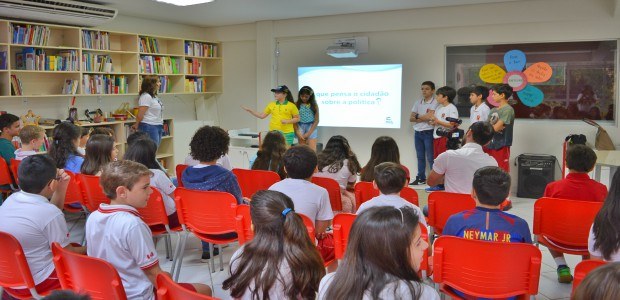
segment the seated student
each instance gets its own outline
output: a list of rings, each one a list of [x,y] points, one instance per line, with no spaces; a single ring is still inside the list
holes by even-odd
[[[147,136],[147,138],[143,139],[138,143],[133,143],[128,147],[123,159],[137,162],[142,164],[148,168],[153,174],[150,181],[150,185],[155,188],[161,193],[165,208],[169,221],[169,226],[172,228],[180,226],[177,214],[174,199],[174,192],[176,187],[167,175],[161,168],[156,159],[157,146],[154,141]]]
[[[15,160],[22,160],[27,157],[31,155],[35,155],[41,147],[45,139],[45,130],[37,125],[25,125],[20,131],[19,135],[21,142],[21,148],[15,151]]]
[[[444,183],[446,192],[466,194],[471,193],[474,173],[480,168],[488,166],[498,166],[495,159],[483,151],[483,146],[487,145],[491,140],[494,133],[492,125],[485,120],[484,122],[476,122],[472,124],[465,134],[465,144],[462,148],[455,150],[448,150],[437,157],[433,165],[432,170],[428,178],[427,183],[432,186]]]
[[[400,192],[408,183],[405,172],[400,165],[390,162],[384,162],[374,167],[374,177],[373,186],[379,190],[381,194],[361,204],[357,211],[357,215],[372,207],[383,206],[390,206],[395,208],[399,208],[404,206],[411,207],[415,212],[420,220],[421,223],[426,226],[426,222],[423,214],[420,208],[409,202],[399,196]]]
[[[267,133],[255,158],[250,160],[251,170],[264,170],[276,172],[280,177],[280,179],[284,179],[288,176],[284,169],[283,156],[287,149],[287,145],[283,134],[279,131],[274,130]]]
[[[588,274],[575,291],[572,299],[577,300],[606,299],[604,300],[616,299],[620,299],[620,262],[613,262],[599,267],[593,270]]]
[[[620,172],[616,171],[611,182],[610,191],[603,205],[595,218],[593,225],[590,230],[588,242],[588,249],[590,253],[590,258],[597,259],[602,259],[608,261],[615,261],[620,262],[620,176]]]
[[[476,202],[476,208],[458,213],[451,216],[448,220],[443,230],[443,235],[454,236],[468,239],[512,243],[532,243],[530,230],[527,222],[519,217],[501,211],[500,206],[504,200],[508,197],[511,183],[510,175],[498,167],[482,167],[475,172],[473,179],[473,188],[471,192],[472,197]]]
[[[151,138],[147,132],[141,131],[137,131],[132,133],[127,137],[127,142],[128,146],[129,146],[134,143],[134,142],[139,140]]]
[[[566,178],[547,184],[543,197],[548,197],[575,200],[603,202],[607,194],[607,190],[606,186],[594,180],[590,179],[587,173],[592,171],[596,163],[597,157],[594,151],[587,146],[578,144],[568,147],[566,155],[566,166],[570,170]],[[565,259],[563,253],[550,249],[548,250],[554,258],[557,266],[558,281],[561,283],[568,283],[572,282],[573,277]]]
[[[315,152],[307,146],[304,145],[300,146],[293,146],[286,151],[283,158],[284,162],[284,166],[289,177],[272,185],[269,190],[279,191],[290,197],[295,204],[296,212],[303,214],[310,218],[315,225],[315,233],[320,240],[323,237],[334,216],[332,211],[328,193],[326,189],[312,183],[311,178],[316,171],[317,165],[317,157]]]
[[[418,275],[423,255],[429,245],[422,239],[418,216],[414,210],[409,207],[396,208],[384,206],[371,208],[358,215],[353,224],[349,235],[349,239],[344,258],[336,272],[328,274],[321,280],[317,299],[422,299],[426,300],[435,299],[440,299],[438,293],[430,286],[425,285]]]
[[[86,175],[93,175],[100,176],[102,171],[103,167],[112,161],[116,161],[119,150],[115,147],[113,138],[107,135],[99,134],[93,134],[86,144],[86,156],[79,172]]]
[[[217,160],[223,155],[228,152],[228,148],[230,139],[227,132],[219,127],[213,126],[203,126],[196,131],[190,143],[191,155],[201,162],[197,165],[186,168],[182,175],[182,181],[185,188],[198,190],[227,192],[233,195],[236,199],[238,204],[245,203],[236,177],[231,171],[217,165]],[[202,242],[203,249],[202,260],[206,260],[211,258],[209,243]],[[219,248],[214,248],[213,252],[214,256],[219,254]]]
[[[69,232],[62,211],[58,208],[63,206],[66,190],[69,183],[69,176],[62,170],[58,170],[50,158],[42,155],[34,155],[24,159],[21,163],[18,172],[21,191],[11,194],[0,208],[0,230],[14,236],[21,244],[38,292],[43,293],[61,287],[54,269],[50,245],[54,242],[58,242],[63,248],[79,253],[85,253],[86,249],[82,247],[74,247],[69,244]],[[25,288],[17,289],[5,288],[12,296],[28,297],[31,293]]]
[[[132,161],[114,161],[105,166],[102,173],[100,183],[106,196],[111,200],[111,204],[101,204],[98,210],[91,213],[86,222],[85,234],[88,247],[88,255],[105,260],[114,266],[119,274],[128,299],[154,299],[154,290],[157,275],[161,273],[169,275],[160,268],[157,254],[150,229],[140,218],[137,209],[145,207],[152,191],[149,184],[152,172],[143,165]],[[186,288],[210,296],[211,290],[208,285],[198,284],[180,284]]]
[[[69,122],[64,122],[59,124],[53,129],[52,140],[49,151],[49,155],[55,163],[56,167],[70,171],[74,173],[80,173],[80,169],[84,159],[79,153],[77,149],[81,132],[79,127]]]
[[[231,297],[238,299],[314,299],[318,290],[319,283],[325,271],[319,252],[308,236],[306,228],[301,218],[295,212],[294,202],[286,195],[276,191],[262,190],[254,194],[250,203],[251,216],[255,235],[253,239],[238,249],[231,258],[230,275],[223,283],[223,290],[230,290]]]
[[[88,141],[91,135],[92,130],[93,131],[92,127],[81,127],[81,131],[78,148],[77,148],[80,155],[85,156],[86,154],[85,148]]]
[[[230,161],[230,158],[228,154],[225,154],[219,158],[216,163],[218,165],[228,170],[232,171],[233,167]],[[199,161],[194,159],[191,155],[192,154],[188,154],[184,160],[184,164],[188,166],[194,166],[200,163]]]
[[[72,291],[68,290],[58,290],[53,292],[48,296],[44,297],[43,300],[91,300],[91,297],[87,294],[77,294]]]
[[[371,156],[367,164],[362,168],[360,176],[360,181],[371,182],[374,180],[374,167],[379,164],[385,162],[392,162],[400,165],[405,171],[408,182],[410,178],[409,169],[400,163],[400,154],[398,146],[395,140],[388,136],[381,136],[376,139],[371,148]]]
[[[19,135],[20,129],[20,120],[17,116],[10,114],[2,114],[0,117],[0,155],[6,162],[8,166],[10,164],[10,160],[15,158],[15,153],[16,149],[12,142],[13,138]]]
[[[338,182],[341,190],[342,208],[342,212],[353,212],[356,210],[355,205],[356,205],[354,191],[354,187],[357,180],[357,174],[362,170],[355,154],[350,147],[347,139],[339,134],[330,138],[325,147],[318,155],[318,168],[319,172],[314,176],[332,178]]]
[[[115,133],[111,128],[102,126],[96,126],[98,127],[94,127],[91,133],[91,135],[100,134],[107,135],[113,138],[115,137]]]

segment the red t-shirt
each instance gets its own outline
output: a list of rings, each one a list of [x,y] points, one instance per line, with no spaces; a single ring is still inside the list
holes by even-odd
[[[602,202],[605,200],[608,191],[606,186],[594,180],[590,179],[588,175],[584,173],[569,173],[566,178],[547,184],[544,194],[544,197],[549,197],[576,200]]]

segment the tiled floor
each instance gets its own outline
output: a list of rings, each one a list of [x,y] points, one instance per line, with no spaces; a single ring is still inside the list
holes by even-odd
[[[555,263],[553,259],[545,247],[539,247],[543,255],[543,261],[539,289],[539,293],[535,299],[570,299],[571,284],[561,284],[557,282]],[[190,235],[185,250],[183,264],[179,279],[180,282],[197,282],[211,285],[209,275],[209,269],[208,264],[200,261],[201,249],[199,241]],[[223,299],[231,299],[226,291],[222,291],[222,283],[229,275],[228,263],[233,252],[238,248],[237,244],[233,244],[223,250],[224,270],[219,271],[219,256],[216,256],[216,272],[212,273],[214,285],[214,296]],[[525,219],[532,228],[533,208],[534,200],[528,199],[511,197],[513,204],[513,209],[509,212]],[[161,267],[166,271],[170,271],[171,263],[165,259],[165,247],[162,239],[158,244],[158,249]],[[83,217],[77,226],[74,227],[71,233],[72,241],[81,242],[81,238],[83,234]],[[580,257],[572,255],[567,255],[566,258],[572,270],[580,260]],[[421,188],[417,188],[420,198],[420,206],[426,205],[427,193]],[[75,216],[71,216],[68,220],[69,228],[74,224]],[[176,239],[173,239],[173,246],[176,246]]]

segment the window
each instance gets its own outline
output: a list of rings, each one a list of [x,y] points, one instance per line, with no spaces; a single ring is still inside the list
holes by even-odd
[[[504,53],[513,50],[519,50],[526,54],[526,68],[538,62],[547,62],[552,67],[552,76],[548,81],[532,84],[544,93],[543,103],[533,107],[528,107],[519,101],[519,97],[515,92],[510,102],[514,109],[517,118],[550,119],[581,119],[585,117],[597,120],[614,120],[614,104],[616,97],[615,82],[617,59],[617,40],[606,41],[566,42],[490,45],[466,46],[449,46],[446,51],[446,85],[455,87],[459,93],[454,102],[458,108],[460,116],[469,116],[470,108],[468,88],[473,85],[483,85],[491,88],[492,84],[483,82],[479,76],[480,68],[487,64],[496,64],[505,70],[504,62]]]

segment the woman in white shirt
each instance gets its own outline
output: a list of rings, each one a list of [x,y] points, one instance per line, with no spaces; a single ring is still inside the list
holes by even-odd
[[[342,206],[343,212],[352,213],[356,211],[355,202],[354,187],[357,180],[357,174],[362,170],[355,154],[351,149],[347,139],[339,135],[331,137],[327,143],[324,150],[318,154],[318,168],[319,172],[314,176],[332,178],[339,183],[342,196]]]
[[[231,258],[230,272],[231,276],[223,282],[223,290],[230,290],[231,297],[235,299],[315,299],[321,277],[326,273],[319,252],[309,237],[305,226],[300,216],[295,213],[293,201],[283,193],[269,190],[261,190],[254,194],[250,203],[250,212],[255,235],[253,239],[238,249]]]
[[[428,248],[428,244],[422,239],[418,216],[411,207],[396,208],[384,206],[370,208],[358,215],[350,231],[349,240],[344,258],[337,271],[326,275],[321,281],[319,289],[318,299],[440,299],[438,294],[433,288],[422,283],[417,273],[420,267],[424,251]]]
[[[149,136],[159,147],[163,133],[163,105],[157,94],[160,88],[161,84],[158,76],[145,76],[142,80],[139,101],[139,108],[138,113],[136,116],[136,123],[132,125],[132,129],[143,131],[149,134]]]
[[[618,170],[613,177],[607,198],[597,215],[591,228],[588,241],[588,249],[592,258],[618,262],[620,261],[620,173]]]

